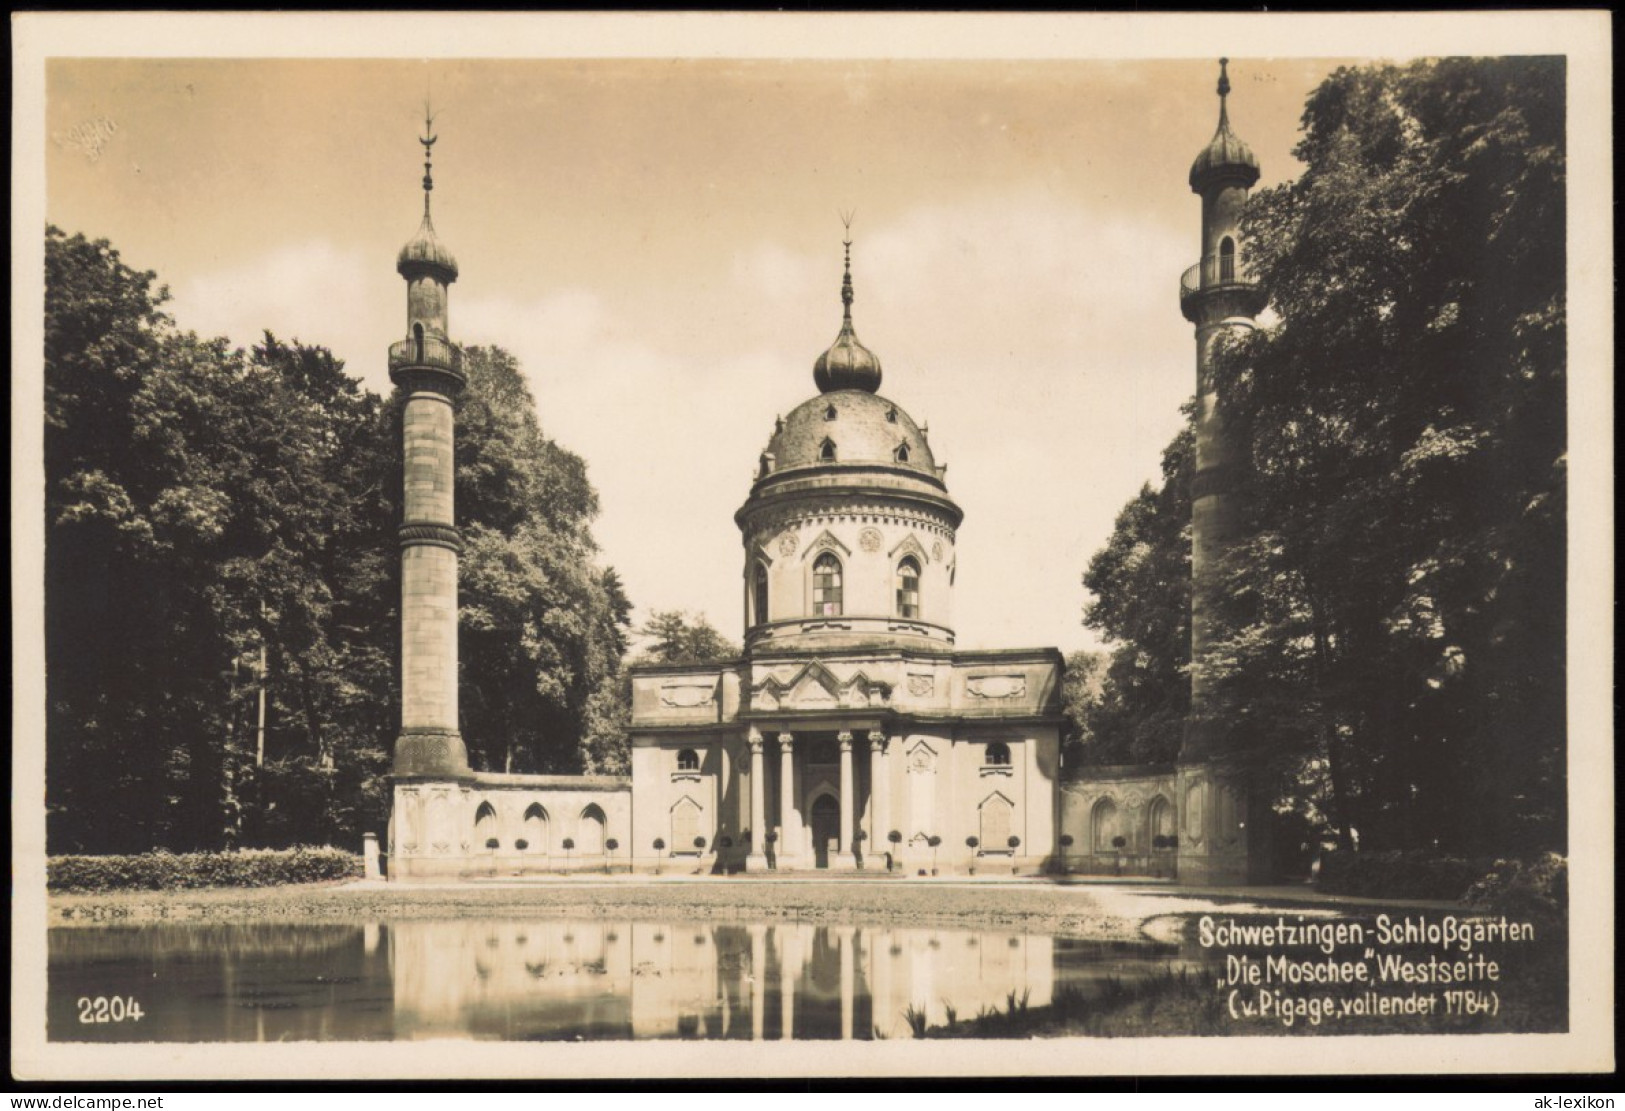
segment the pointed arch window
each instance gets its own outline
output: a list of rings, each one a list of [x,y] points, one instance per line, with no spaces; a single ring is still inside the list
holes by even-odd
[[[817,557],[813,569],[813,614],[820,616],[838,616],[842,614],[843,595],[842,566],[840,561],[832,552],[825,552]]]
[[[770,620],[768,571],[764,564],[758,562],[754,564],[752,575],[752,612],[755,624],[760,624]]]
[[[824,415],[824,420],[829,421],[833,421],[837,419],[837,409],[833,404],[829,404],[826,409]]]
[[[824,462],[834,462],[837,458],[836,447],[832,439],[825,438],[820,445],[820,460]]]
[[[1236,277],[1235,256],[1236,252],[1234,239],[1227,236],[1221,240],[1219,262],[1220,280],[1225,282],[1234,281]]]
[[[904,442],[895,449],[894,456],[896,461],[905,463],[909,461],[910,453],[908,445]]]
[[[606,817],[602,809],[595,804],[590,804],[583,810],[578,823],[578,850],[583,856],[600,854],[604,852]]]
[[[920,565],[917,559],[911,555],[903,558],[897,565],[896,578],[896,612],[899,617],[918,619],[921,615],[920,598]]]

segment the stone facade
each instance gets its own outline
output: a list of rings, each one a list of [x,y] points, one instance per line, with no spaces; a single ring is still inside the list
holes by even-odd
[[[945,871],[1040,869],[1052,865],[1058,775],[1060,654],[1054,650],[929,654],[892,649],[846,649],[750,656],[724,665],[637,668],[633,673],[634,861],[641,867],[701,865],[726,871],[879,868]]]

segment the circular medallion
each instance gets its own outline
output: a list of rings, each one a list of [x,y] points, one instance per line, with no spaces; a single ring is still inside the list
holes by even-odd
[[[792,532],[787,532],[779,540],[778,547],[782,556],[792,556],[797,549],[798,541],[796,534]]]
[[[882,536],[879,530],[874,528],[864,528],[859,536],[860,547],[866,552],[874,552],[880,549],[882,541]]]

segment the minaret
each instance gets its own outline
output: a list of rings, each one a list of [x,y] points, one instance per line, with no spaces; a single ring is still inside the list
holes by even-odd
[[[453,781],[468,774],[466,751],[458,729],[458,556],[461,544],[454,513],[453,400],[466,383],[460,351],[447,336],[447,292],[459,274],[455,259],[437,240],[431,218],[433,118],[425,114],[424,212],[419,230],[398,254],[397,271],[407,283],[407,336],[388,349],[391,380],[407,395],[403,415],[404,493],[401,526],[401,730],[395,749],[397,862],[408,844],[427,853],[440,838],[438,830],[426,830],[417,812],[418,797],[403,809],[402,786],[428,780]]]
[[[1189,187],[1202,198],[1201,260],[1181,277],[1181,313],[1195,325],[1197,398],[1195,474],[1192,485],[1192,558],[1191,709],[1179,760],[1181,804],[1180,879],[1189,883],[1246,882],[1249,863],[1245,782],[1227,769],[1218,743],[1225,731],[1216,721],[1207,666],[1210,626],[1207,599],[1212,593],[1223,551],[1236,535],[1239,511],[1233,490],[1237,459],[1218,414],[1212,375],[1214,353],[1219,337],[1252,329],[1267,297],[1246,271],[1239,227],[1249,190],[1261,176],[1257,158],[1231,130],[1228,118],[1228,59],[1220,59],[1219,118],[1215,134],[1190,168]]]

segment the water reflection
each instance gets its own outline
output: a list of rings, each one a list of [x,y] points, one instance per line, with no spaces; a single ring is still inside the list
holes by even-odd
[[[1132,979],[1180,963],[1173,948],[1087,943],[1016,931],[770,922],[751,923],[585,920],[458,920],[326,925],[167,926],[52,930],[50,940],[50,1036],[56,1040],[231,1041],[406,1039],[452,1037],[499,1039],[860,1039],[910,1036],[905,1011],[923,1012],[932,1024],[1007,1006],[1011,996],[1044,1007],[1061,985],[1088,993],[1108,977]],[[140,1021],[84,1023],[79,998],[115,994],[136,998],[143,1009]]]

